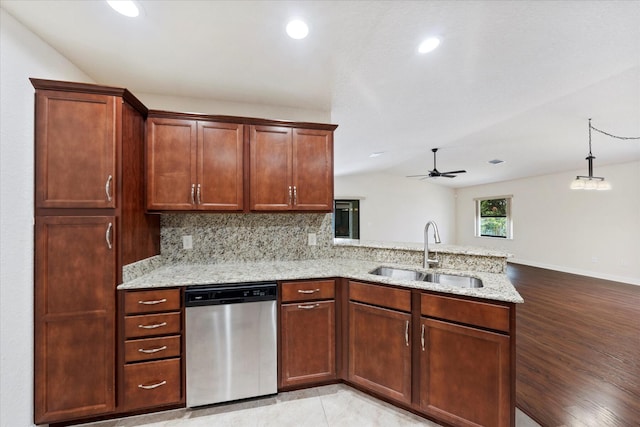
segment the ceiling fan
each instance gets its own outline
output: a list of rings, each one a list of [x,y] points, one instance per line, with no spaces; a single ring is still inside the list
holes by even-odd
[[[436,154],[439,148],[434,148],[432,149],[434,160],[433,162],[434,166],[432,171],[431,169],[427,175],[412,175],[406,177],[422,177],[421,179],[433,178],[440,177],[454,178],[458,174],[462,173],[466,173],[466,170],[458,170],[445,172],[441,172],[437,170],[436,165]]]

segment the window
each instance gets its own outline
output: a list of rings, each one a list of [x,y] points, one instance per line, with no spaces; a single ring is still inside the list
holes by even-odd
[[[498,197],[475,199],[476,207],[475,236],[480,237],[504,238],[511,239],[512,235],[511,204],[512,196],[503,196]]]
[[[359,239],[359,200],[334,200],[334,237],[336,238]]]

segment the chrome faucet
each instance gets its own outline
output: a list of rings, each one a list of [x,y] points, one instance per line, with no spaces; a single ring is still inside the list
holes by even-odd
[[[429,247],[428,246],[428,231],[430,226],[433,225],[435,243],[437,244],[441,243],[438,229],[436,224],[434,221],[430,221],[425,225],[424,232],[424,268],[427,269],[430,267],[430,264],[435,264],[436,266],[439,264],[439,260],[437,258],[437,253],[435,259],[429,259],[428,256]]]

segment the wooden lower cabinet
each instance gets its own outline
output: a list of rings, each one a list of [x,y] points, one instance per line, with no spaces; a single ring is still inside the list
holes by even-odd
[[[182,291],[178,288],[168,288],[143,291],[123,291],[120,300],[121,311],[125,314],[121,319],[121,328],[124,340],[119,358],[122,368],[122,383],[119,389],[119,406],[122,411],[137,411],[148,408],[158,410],[164,407],[184,404],[185,398],[183,379],[183,326]]]
[[[420,391],[419,406],[422,411],[455,426],[485,426],[506,427],[510,425],[512,409],[510,367],[510,337],[506,335],[428,318],[421,317],[421,335],[419,387]]]
[[[335,314],[335,301],[306,302],[283,304],[281,308],[281,323],[282,327],[281,340],[281,387],[336,380]]]
[[[336,319],[336,281],[332,279],[323,280],[306,280],[280,283],[280,298],[282,303],[280,307],[279,388],[310,386],[337,380]]]
[[[37,424],[61,421],[113,412],[115,406],[115,276],[116,254],[114,237],[115,216],[37,216],[36,221],[35,276],[35,397],[34,417]]]
[[[350,301],[349,306],[349,332],[348,380],[353,383],[394,400],[407,404],[411,404],[411,351],[412,347],[410,333],[411,327],[411,315],[407,313]]]
[[[161,360],[140,363],[128,364],[124,367],[123,401],[126,410],[136,410],[141,408],[162,406],[176,403],[181,401],[182,394],[181,389],[182,385],[181,376],[181,358]]]

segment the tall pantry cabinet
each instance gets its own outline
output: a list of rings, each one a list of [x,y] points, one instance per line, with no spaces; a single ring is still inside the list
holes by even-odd
[[[122,266],[159,254],[159,217],[144,214],[144,140],[146,108],[126,89],[84,84],[31,79],[35,92],[35,287],[34,291],[35,325],[35,399],[34,416],[36,424],[52,423],[112,413],[116,410],[116,286],[122,282]]]

